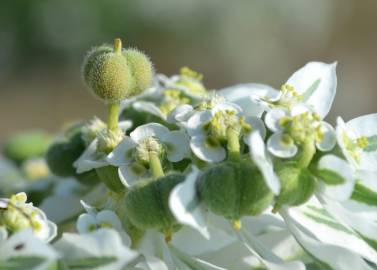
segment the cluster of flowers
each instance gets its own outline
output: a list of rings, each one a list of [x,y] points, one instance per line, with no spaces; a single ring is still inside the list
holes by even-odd
[[[123,49],[118,38],[113,48],[107,45],[95,48],[87,54],[83,67],[84,80],[95,95],[107,104],[109,117],[106,123],[96,117],[86,123],[77,123],[65,129],[50,146],[46,154],[46,161],[51,172],[66,182],[65,192],[58,192],[46,198],[40,206],[61,230],[69,230],[69,224],[75,219],[77,233],[63,233],[62,237],[51,243],[57,232],[56,227],[41,210],[27,203],[25,192],[0,201],[0,269],[11,269],[61,269],[128,269],[159,270],[194,269],[198,270],[245,269],[299,270],[306,269],[376,269],[377,263],[377,114],[361,116],[345,123],[339,116],[335,127],[324,121],[334,100],[337,85],[336,64],[311,62],[295,72],[279,90],[263,84],[242,84],[215,91],[206,90],[201,75],[185,67],[180,74],[172,77],[154,75],[152,64],[146,55],[134,49]]]

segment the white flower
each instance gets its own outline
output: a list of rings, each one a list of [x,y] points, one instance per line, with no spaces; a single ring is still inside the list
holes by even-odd
[[[101,270],[112,269],[117,270],[124,269],[134,261],[137,257],[138,253],[132,250],[122,242],[122,239],[116,231],[112,229],[100,229],[90,233],[82,234],[64,233],[61,239],[54,245],[57,250],[63,254],[62,262],[68,269],[71,266],[83,265],[92,269],[103,269]]]
[[[75,161],[73,165],[76,169],[76,172],[80,174],[81,173],[89,171],[93,169],[100,168],[109,165],[106,159],[107,154],[107,150],[115,147],[124,136],[124,132],[132,126],[131,121],[121,121],[119,124],[120,130],[114,131],[108,131],[107,129],[103,129],[98,133],[96,138],[90,143],[80,157]]]
[[[58,261],[60,255],[50,246],[35,235],[35,233],[30,229],[28,229],[12,234],[8,239],[6,231],[3,227],[0,226],[0,269],[20,269],[41,270],[48,269],[57,259]]]
[[[48,220],[43,211],[36,207],[34,207],[32,203],[26,203],[27,199],[26,193],[22,192],[12,196],[10,199],[0,199],[0,206],[1,214],[0,218],[1,222],[0,223],[4,225],[8,228],[13,232],[18,232],[27,229],[31,229],[35,235],[37,237],[47,242],[51,241],[55,237],[57,233],[57,228],[55,224]]]
[[[274,156],[282,158],[289,158],[295,156],[298,151],[298,145],[306,143],[308,140],[316,145],[317,149],[321,151],[329,151],[335,146],[336,142],[335,133],[333,127],[329,124],[321,120],[320,116],[311,110],[307,105],[301,104],[297,104],[289,110],[279,108],[268,111],[265,117],[266,126],[274,133],[270,136],[267,142],[267,148]]]
[[[225,159],[226,155],[226,151],[223,145],[228,140],[227,133],[230,129],[237,133],[237,136],[241,137],[246,144],[248,143],[248,138],[251,134],[251,131],[259,131],[265,137],[265,128],[263,123],[259,118],[250,116],[244,116],[243,111],[238,105],[227,102],[222,102],[209,109],[195,112],[187,121],[187,132],[191,138],[190,143],[191,149],[199,159],[209,162],[219,162]]]
[[[181,131],[171,131],[163,125],[156,123],[150,123],[137,127],[134,131],[130,133],[130,137],[126,137],[107,157],[107,162],[112,165],[119,167],[119,175],[122,183],[129,187],[131,186],[139,179],[149,175],[148,167],[149,165],[149,155],[151,151],[155,153],[161,158],[165,157],[171,162],[177,162],[189,156],[190,152],[188,143],[188,139],[185,133]]]
[[[327,64],[319,62],[310,62],[294,73],[282,87],[281,91],[276,90],[267,85],[257,84],[245,84],[227,88],[219,91],[219,94],[224,96],[231,101],[237,103],[243,108],[248,107],[253,109],[250,113],[260,116],[263,111],[278,107],[288,109],[299,103],[303,103],[307,105],[323,119],[328,114],[334,99],[336,92],[337,81],[336,72],[336,63],[331,64]]]
[[[337,141],[344,155],[354,168],[360,170],[377,171],[377,114],[370,114],[368,115],[360,116],[345,123],[340,116],[337,120],[337,125],[336,129]]]
[[[100,228],[113,228],[119,231],[123,228],[122,227],[121,223],[118,217],[113,211],[107,210],[102,210],[96,213],[86,213],[82,214],[78,217],[77,224],[77,231],[81,234],[89,232],[96,230]]]

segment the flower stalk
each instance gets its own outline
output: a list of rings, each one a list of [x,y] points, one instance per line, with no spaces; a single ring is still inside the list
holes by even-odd
[[[228,159],[234,161],[239,161],[240,159],[240,146],[238,133],[233,129],[232,128],[228,128],[227,133],[227,143],[228,155]]]

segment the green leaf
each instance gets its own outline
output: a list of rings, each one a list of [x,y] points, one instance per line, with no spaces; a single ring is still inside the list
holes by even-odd
[[[12,257],[9,259],[5,261],[0,261],[0,269],[3,270],[19,270],[32,269],[37,267],[43,263],[44,261],[45,263],[45,258],[36,256],[18,256],[16,257]]]
[[[317,176],[324,182],[329,185],[336,185],[343,184],[345,181],[345,179],[339,174],[331,170],[327,169],[321,169],[317,171]]]
[[[319,84],[320,86],[321,79],[318,79],[303,93],[302,98],[303,98],[303,102],[307,101],[314,93],[318,88]]]
[[[367,138],[368,142],[368,144],[364,149],[363,147],[363,151],[368,152],[372,152],[377,150],[377,135],[373,135],[373,136]]]
[[[366,187],[359,182],[358,181],[355,185],[353,193],[351,197],[351,199],[368,205],[377,207],[377,192],[374,191]]]
[[[114,262],[117,261],[117,257],[107,256],[105,257],[90,257],[79,259],[69,260],[65,261],[65,262],[69,269],[73,270],[78,269],[93,269],[99,267],[101,267]]]

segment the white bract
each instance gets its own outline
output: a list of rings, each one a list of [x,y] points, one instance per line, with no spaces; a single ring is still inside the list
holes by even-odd
[[[47,242],[51,241],[55,237],[57,233],[57,229],[56,225],[52,222],[48,220],[43,211],[36,207],[34,207],[32,203],[26,203],[27,199],[26,194],[22,192],[15,195],[12,195],[10,199],[0,199],[0,226],[6,228],[9,233],[16,233],[27,229],[31,229],[35,236]]]
[[[228,142],[229,136],[229,131],[233,132],[247,144],[251,131],[259,131],[262,136],[265,137],[265,128],[263,122],[259,118],[251,116],[244,116],[242,108],[233,103],[227,102],[222,102],[215,105],[211,108],[195,112],[187,121],[187,131],[190,137],[190,143],[191,149],[197,157],[206,162],[219,162],[225,159],[227,154],[224,145]]]
[[[281,91],[275,89],[267,85],[259,84],[242,84],[220,90],[219,94],[236,103],[243,107],[251,107],[254,113],[260,116],[263,111],[273,108],[282,108],[289,109],[296,104],[303,103],[307,105],[323,119],[329,112],[335,96],[337,83],[336,70],[336,63],[329,64],[318,62],[310,62],[293,74],[282,87]]]
[[[112,165],[119,167],[119,175],[123,184],[128,187],[133,185],[139,179],[150,176],[149,166],[151,155],[155,155],[161,160],[165,158],[171,162],[177,162],[182,160],[190,155],[190,152],[187,135],[183,132],[177,130],[171,131],[163,125],[156,123],[150,123],[137,127],[134,131],[130,133],[130,137],[126,137],[107,157],[107,162]]]
[[[338,144],[344,155],[354,168],[360,170],[377,171],[377,114],[370,114],[368,115],[360,116],[345,123],[340,116],[337,120],[336,134]]]

